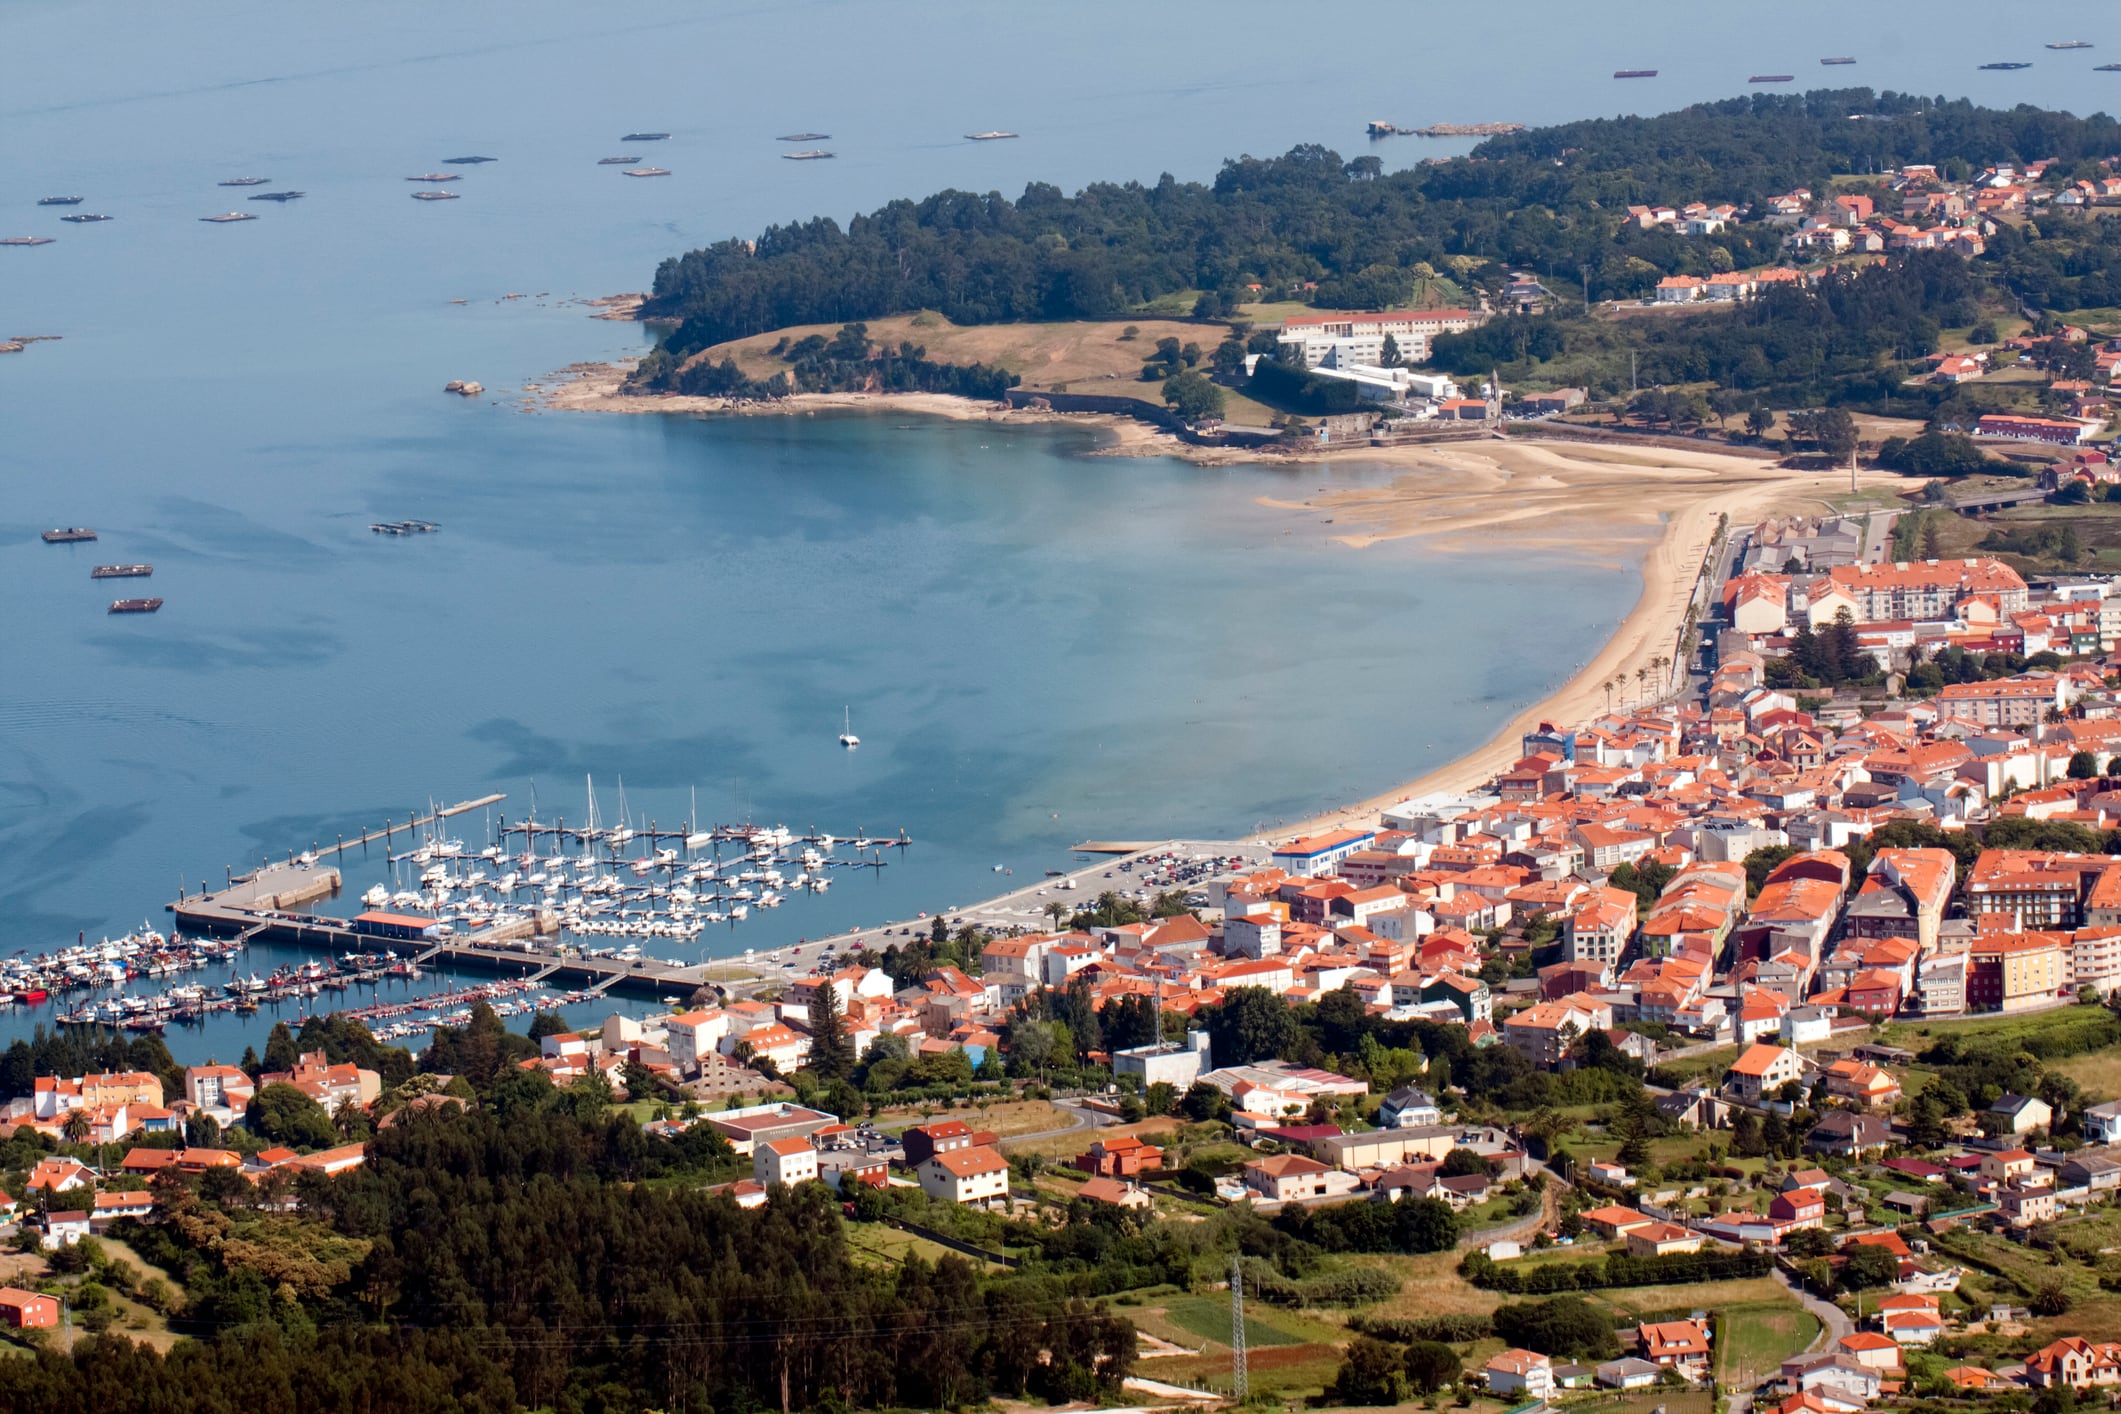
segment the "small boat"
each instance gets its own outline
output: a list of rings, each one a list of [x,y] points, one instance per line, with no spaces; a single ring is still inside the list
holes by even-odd
[[[631,168],[624,171],[624,175],[638,178],[666,176],[670,175],[669,170],[651,166],[640,168]]]
[[[42,531],[42,538],[45,543],[65,543],[92,542],[98,539],[97,532],[88,527],[69,527]]]
[[[1748,82],[1752,84],[1775,84],[1793,82],[1796,76],[1785,74],[1774,75],[1758,74],[1749,77]]]
[[[217,184],[223,187],[246,187],[264,185],[270,182],[270,177],[246,177],[222,180]]]
[[[496,157],[480,155],[472,155],[443,159],[444,165],[476,165],[498,161]]]
[[[597,165],[612,165],[625,166],[636,162],[640,159],[636,156],[611,156],[599,160]]]
[[[999,130],[992,130],[975,133],[969,133],[965,135],[969,140],[978,141],[987,141],[1011,139],[1017,138],[1021,135],[1015,132]]]
[[[24,990],[16,994],[16,1000],[26,1004],[38,1004],[47,1000],[49,994],[46,989],[39,987]]]
[[[1999,61],[1987,63],[1978,66],[1980,70],[2009,71],[2023,70],[2033,66],[2028,62]]]
[[[114,601],[107,612],[114,614],[135,614],[156,612],[163,606],[164,600],[158,597],[121,599]]]
[[[621,142],[643,142],[667,140],[671,135],[667,132],[635,132],[622,135]]]
[[[851,749],[860,746],[860,738],[851,732],[851,708],[843,707],[843,732],[838,739],[843,747]]]
[[[86,199],[79,195],[68,195],[66,196],[53,196],[40,198],[37,204],[41,206],[70,206],[80,204]]]
[[[454,182],[462,179],[460,174],[427,173],[408,177],[404,180],[415,182],[438,183]]]
[[[459,199],[459,193],[436,190],[421,190],[410,194],[413,199],[427,201],[441,201]]]
[[[2048,43],[2044,46],[2050,50],[2058,51],[2081,50],[2095,47],[2092,42],[2079,39],[2075,40]]]
[[[1852,65],[1857,62],[1854,57],[1844,56],[1821,58],[1819,62],[1825,66],[1835,66]]]
[[[199,219],[206,222],[215,223],[226,223],[250,221],[258,219],[254,213],[231,212],[205,217]]]
[[[151,564],[139,563],[137,564],[107,565],[97,566],[92,569],[92,579],[102,579],[151,576],[154,568]]]
[[[820,141],[829,139],[830,134],[812,132],[805,132],[777,137],[775,141],[788,142],[809,142]]]
[[[65,215],[61,219],[67,222],[84,224],[105,222],[114,219],[107,214],[91,213],[78,213]]]
[[[819,149],[813,149],[782,154],[785,159],[802,161],[834,158],[835,154],[831,151]]]
[[[1632,70],[1619,70],[1614,72],[1613,77],[1619,79],[1651,78],[1658,76],[1658,69],[1634,69]]]
[[[0,238],[0,246],[12,246],[29,247],[52,243],[55,238],[42,236],[14,237]]]
[[[247,199],[254,201],[269,201],[280,203],[303,198],[307,193],[297,190],[261,193],[253,195]]]

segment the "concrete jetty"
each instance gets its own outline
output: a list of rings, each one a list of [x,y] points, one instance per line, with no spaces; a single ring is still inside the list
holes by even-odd
[[[348,919],[301,911],[300,905],[337,893],[343,881],[337,868],[295,862],[268,865],[234,880],[224,890],[186,896],[168,905],[179,931],[275,942],[330,952],[369,951],[395,940],[355,930]],[[599,993],[619,988],[687,998],[704,982],[705,964],[675,965],[657,960],[561,956],[516,943],[535,932],[535,921],[525,916],[512,924],[483,929],[460,938],[413,941],[415,964],[435,963],[581,982]]]

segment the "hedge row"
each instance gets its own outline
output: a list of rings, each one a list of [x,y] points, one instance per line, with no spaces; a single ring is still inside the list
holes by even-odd
[[[1706,1282],[1762,1276],[1772,1270],[1773,1258],[1765,1252],[1711,1250],[1651,1257],[1632,1257],[1618,1254],[1586,1261],[1549,1263],[1529,1266],[1499,1265],[1480,1252],[1470,1253],[1460,1264],[1460,1273],[1476,1287],[1512,1294],[1542,1294],[1610,1288]]]

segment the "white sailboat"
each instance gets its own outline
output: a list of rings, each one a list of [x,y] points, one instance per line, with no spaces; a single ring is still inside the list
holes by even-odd
[[[860,738],[851,732],[851,709],[843,706],[843,732],[838,739],[842,746],[851,749],[860,746]]]

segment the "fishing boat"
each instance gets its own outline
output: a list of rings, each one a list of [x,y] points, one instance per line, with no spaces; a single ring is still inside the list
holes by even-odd
[[[1632,79],[1657,77],[1658,73],[1657,69],[1631,69],[1615,71],[1613,75],[1614,79]]]
[[[445,165],[476,165],[498,161],[496,157],[481,155],[471,155],[442,159]]]
[[[1982,70],[2009,71],[2023,70],[2031,67],[2031,62],[2003,61],[1984,63],[1978,67]]]
[[[217,184],[223,187],[247,187],[264,185],[270,182],[270,177],[245,177],[239,178],[222,180]]]
[[[623,135],[620,141],[625,142],[646,142],[667,140],[671,135],[667,132],[634,132]]]
[[[795,134],[778,136],[775,140],[782,142],[809,142],[820,141],[829,139],[830,134],[812,132],[804,132]]]
[[[1749,76],[1748,83],[1753,84],[1776,84],[1793,82],[1796,76],[1788,74],[1757,74]]]
[[[625,166],[636,162],[640,159],[636,156],[611,156],[598,160],[597,165],[608,165]]]
[[[1857,62],[1854,57],[1844,56],[1820,58],[1820,64],[1824,66],[1837,66],[1852,65]]]
[[[429,189],[414,192],[410,194],[413,199],[427,201],[458,200],[460,193]]]
[[[851,732],[851,708],[843,707],[843,732],[838,739],[843,747],[851,749],[860,746],[860,738]]]
[[[640,168],[631,168],[624,171],[625,176],[637,178],[644,178],[666,176],[670,174],[668,170],[651,166]]]
[[[786,160],[808,161],[833,158],[836,154],[830,150],[814,149],[782,154]]]
[[[37,204],[41,206],[69,206],[81,204],[86,198],[79,195],[66,195],[64,196],[51,196],[40,198]]]
[[[163,605],[164,600],[160,597],[122,599],[114,601],[107,612],[113,614],[133,614],[157,612]]]
[[[39,246],[52,243],[55,238],[42,236],[28,236],[24,237],[16,237],[0,238],[0,246],[15,246],[24,247]]]
[[[151,576],[154,568],[151,564],[139,563],[95,566],[92,570],[92,579],[102,579]]]
[[[97,533],[92,529],[84,527],[68,527],[41,532],[44,543],[67,543],[90,542],[97,540]]]
[[[228,223],[252,221],[258,219],[254,213],[234,212],[220,214],[204,217],[199,219],[205,222],[214,223]]]
[[[2047,43],[2045,47],[2050,50],[2061,51],[2089,49],[2095,47],[2093,42],[2078,39],[2074,40]]]
[[[67,222],[84,224],[105,222],[113,219],[110,215],[95,213],[79,213],[65,215],[61,219]]]
[[[999,130],[965,134],[969,140],[978,141],[986,141],[1003,140],[1017,138],[1021,135],[1015,132]]]

